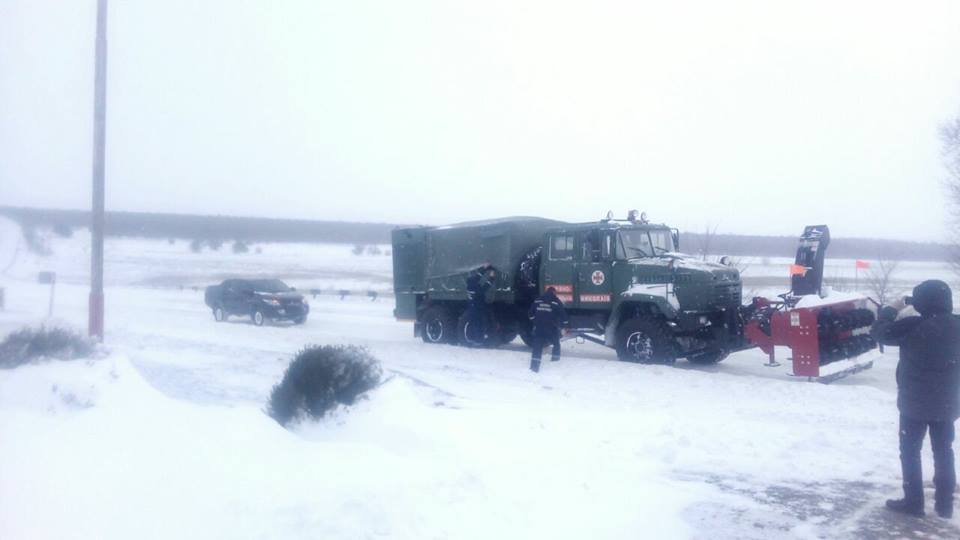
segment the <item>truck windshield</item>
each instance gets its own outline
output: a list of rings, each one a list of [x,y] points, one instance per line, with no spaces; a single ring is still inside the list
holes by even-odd
[[[617,250],[619,258],[627,259],[641,257],[653,257],[674,251],[673,241],[671,232],[666,229],[625,229],[618,232]]]

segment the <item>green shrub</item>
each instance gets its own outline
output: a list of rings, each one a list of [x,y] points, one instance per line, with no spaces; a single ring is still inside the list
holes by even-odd
[[[308,346],[298,352],[286,371],[280,383],[273,387],[266,412],[283,426],[296,419],[305,418],[318,419],[339,405],[351,405],[365,392],[374,388],[379,384],[382,371],[378,361],[363,347],[351,346]]]
[[[90,338],[65,328],[42,326],[38,328],[24,328],[8,335],[0,344],[0,368],[9,369],[38,360],[47,359],[68,360],[89,357],[95,350],[95,344]]]

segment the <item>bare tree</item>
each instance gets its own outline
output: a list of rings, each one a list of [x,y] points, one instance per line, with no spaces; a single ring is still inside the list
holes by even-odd
[[[868,271],[864,279],[864,285],[867,289],[881,305],[886,305],[890,299],[898,293],[900,289],[894,284],[893,276],[899,265],[899,259],[892,259],[880,258]]]
[[[712,242],[716,234],[719,225],[717,224],[710,225],[709,223],[705,225],[705,229],[700,239],[700,250],[702,259],[707,261],[707,258],[710,253]]]
[[[960,274],[960,116],[959,116],[941,127],[942,152],[947,173],[945,182],[951,219],[950,229],[951,247],[949,255],[949,259],[956,273]]]

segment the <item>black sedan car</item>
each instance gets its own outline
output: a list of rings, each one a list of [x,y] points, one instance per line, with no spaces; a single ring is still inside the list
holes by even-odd
[[[229,279],[218,285],[208,286],[205,291],[205,302],[211,309],[216,320],[220,322],[227,320],[229,316],[249,316],[255,325],[262,326],[266,321],[288,320],[300,325],[306,321],[309,311],[309,305],[304,297],[282,281],[275,279]]]

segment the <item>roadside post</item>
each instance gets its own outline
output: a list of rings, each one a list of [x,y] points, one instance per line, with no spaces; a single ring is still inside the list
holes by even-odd
[[[52,317],[53,313],[55,293],[56,273],[48,271],[39,272],[38,277],[38,283],[43,284],[50,284],[50,294],[48,308],[48,317]]]

